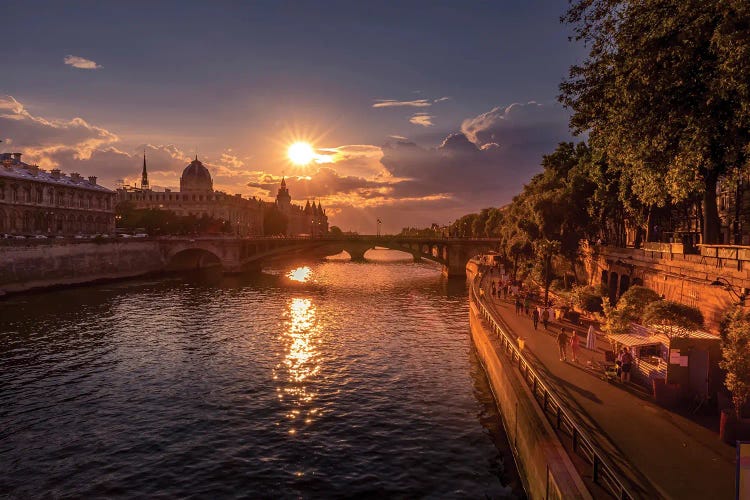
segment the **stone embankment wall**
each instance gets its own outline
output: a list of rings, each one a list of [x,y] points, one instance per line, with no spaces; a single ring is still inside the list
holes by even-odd
[[[530,498],[592,498],[559,439],[518,371],[498,354],[499,343],[477,309],[477,305],[470,302],[470,320],[472,339],[482,365],[488,378],[497,404],[500,410],[508,439],[511,444],[526,491]],[[479,270],[476,263],[470,261],[466,267],[467,276],[473,280]]]
[[[100,280],[125,278],[143,275],[163,269],[165,263],[157,242],[153,241],[108,241],[104,242],[46,242],[8,245],[0,246],[0,294],[54,286],[72,285]]]
[[[699,308],[705,316],[707,330],[717,333],[721,317],[738,299],[721,286],[711,286],[711,282],[720,277],[730,281],[738,293],[743,289],[750,289],[750,263],[731,258],[721,258],[698,255],[650,251],[637,249],[598,246],[591,257],[583,262],[591,283],[595,285],[604,284],[617,298],[629,286],[637,284],[650,288],[666,298]]]

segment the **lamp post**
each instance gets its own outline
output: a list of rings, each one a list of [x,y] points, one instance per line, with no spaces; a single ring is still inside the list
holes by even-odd
[[[381,226],[382,222],[380,218],[377,218],[376,235],[378,238],[381,236]]]
[[[710,283],[710,286],[720,287],[729,292],[731,296],[737,300],[737,304],[744,306],[745,298],[747,294],[747,290],[743,288],[736,287],[730,282],[726,278],[718,277]],[[740,289],[739,293],[736,289]]]

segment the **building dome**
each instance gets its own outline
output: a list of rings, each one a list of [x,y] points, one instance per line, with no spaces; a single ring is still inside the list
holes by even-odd
[[[210,173],[206,167],[198,160],[196,155],[196,159],[189,164],[183,171],[180,181],[180,192],[212,192],[213,188],[212,179]]]

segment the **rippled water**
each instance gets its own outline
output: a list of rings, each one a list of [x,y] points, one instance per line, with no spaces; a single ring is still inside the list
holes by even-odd
[[[469,340],[465,284],[447,282],[431,264],[397,263],[360,264],[330,261],[304,266],[280,265],[261,276],[240,278],[211,275],[132,281],[13,297],[0,302],[0,495],[24,498],[46,495],[65,497],[117,496],[130,497],[331,497],[375,494],[400,497],[501,497],[514,495],[518,484],[491,397]],[[388,260],[393,255],[383,250],[367,256]]]

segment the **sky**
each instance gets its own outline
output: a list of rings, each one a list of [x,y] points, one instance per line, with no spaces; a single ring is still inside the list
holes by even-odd
[[[154,189],[178,188],[181,172],[196,153],[212,173],[215,189],[272,200],[284,175],[294,202],[318,199],[327,210],[332,225],[365,233],[374,232],[379,217],[386,232],[447,223],[467,213],[506,204],[540,168],[541,157],[571,137],[567,124],[569,113],[557,103],[558,87],[571,66],[582,59],[585,48],[568,40],[571,30],[559,22],[568,0],[337,2],[231,1],[3,2],[3,48],[0,52],[0,150],[24,153],[24,161],[98,177],[101,184],[114,189],[121,179],[130,185],[139,179],[144,149],[147,156],[150,181]],[[286,149],[297,140],[311,143],[317,158],[304,167],[290,163]]]

